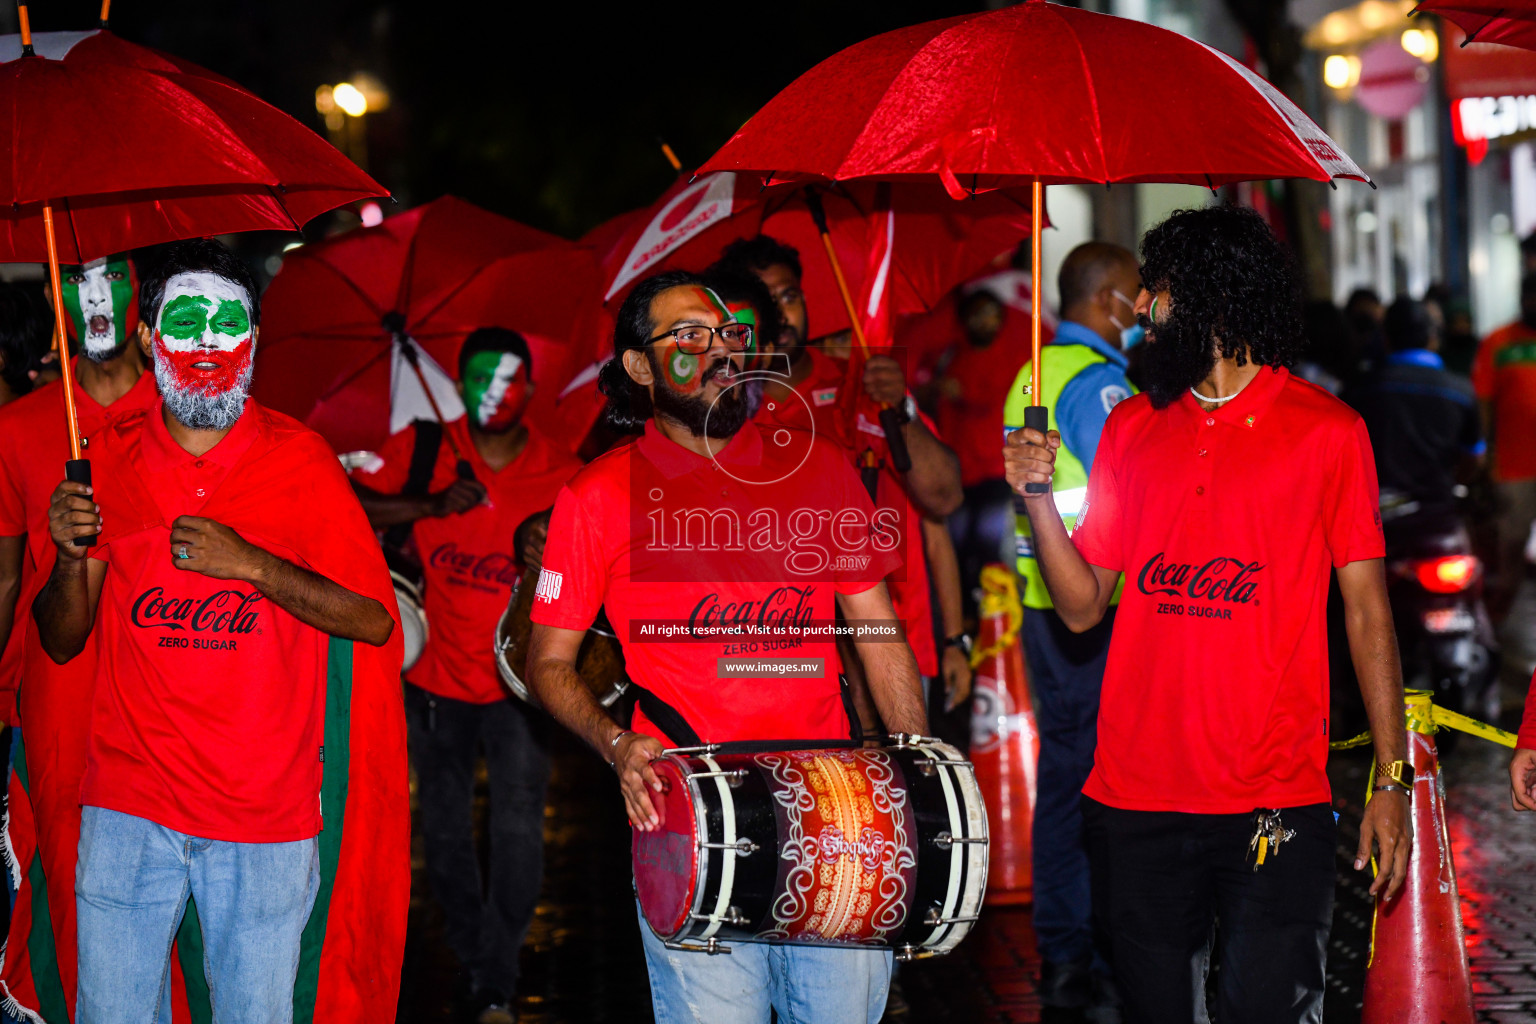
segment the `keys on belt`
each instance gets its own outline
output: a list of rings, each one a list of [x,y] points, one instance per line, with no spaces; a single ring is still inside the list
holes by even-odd
[[[1254,811],[1254,830],[1247,852],[1247,862],[1255,873],[1271,857],[1278,855],[1281,845],[1295,836],[1295,830],[1285,828],[1281,818],[1281,809],[1261,809]]]

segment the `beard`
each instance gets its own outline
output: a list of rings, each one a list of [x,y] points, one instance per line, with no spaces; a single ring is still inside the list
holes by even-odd
[[[153,362],[156,384],[165,407],[186,428],[196,430],[226,430],[233,426],[242,414],[248,395],[253,372],[253,362],[247,359],[232,383],[222,391],[212,392],[179,384],[168,361],[157,355]]]
[[[705,436],[717,439],[728,439],[734,436],[746,422],[750,412],[747,387],[739,386],[726,388],[712,403],[700,395],[685,395],[674,390],[666,381],[649,348],[646,353],[656,377],[652,398],[654,414],[660,418],[666,418],[690,431],[695,436]],[[722,365],[729,365],[729,359],[722,357],[711,364],[704,376],[706,380],[713,376]]]
[[[1190,389],[1208,378],[1213,370],[1217,359],[1214,341],[1208,328],[1176,313],[1170,313],[1162,322],[1154,324],[1146,315],[1139,315],[1137,319],[1147,333],[1146,341],[1140,347],[1142,354],[1140,373],[1142,388],[1149,396],[1154,408],[1161,409],[1168,407]]]
[[[103,364],[115,359],[123,353],[129,341],[126,331],[122,342],[118,341],[112,320],[98,315],[87,319],[86,326],[87,336],[80,341],[80,352],[93,363]],[[94,331],[96,320],[106,320],[105,330],[102,334]]]

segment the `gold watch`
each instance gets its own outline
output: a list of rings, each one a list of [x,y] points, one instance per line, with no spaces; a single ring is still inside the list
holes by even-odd
[[[1411,793],[1414,781],[1414,769],[1409,762],[1402,760],[1390,762],[1377,762],[1376,767],[1376,778],[1374,786],[1378,787],[1389,784],[1395,784],[1404,788],[1404,790]]]

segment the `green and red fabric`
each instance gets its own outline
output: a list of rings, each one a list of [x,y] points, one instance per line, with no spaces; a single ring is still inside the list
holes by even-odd
[[[382,649],[331,637],[326,667],[325,758],[320,798],[325,817],[320,835],[321,889],[303,939],[294,998],[295,1022],[392,1019],[396,1008],[409,893],[409,819],[404,721],[399,682],[401,647],[398,628]],[[54,702],[28,707],[29,687],[22,685],[26,730],[13,759],[9,843],[20,863],[21,889],[3,970],[4,1008],[18,1019],[58,1024],[71,1018],[76,950],[73,917],[52,904],[73,900],[74,844],[57,838],[48,857],[38,856],[36,838],[50,827],[78,832],[78,811],[61,813],[66,798],[56,784],[46,793],[37,785],[44,767],[80,778],[86,737],[65,733],[67,712]],[[285,415],[257,406],[262,440],[249,448],[237,466],[241,487],[215,493],[202,511],[253,541],[296,551],[313,571],[383,603],[396,616],[393,591],[381,554],[339,465],[321,437]],[[91,444],[106,533],[104,540],[163,524],[163,515],[131,468],[149,411],[127,417]],[[212,1020],[195,909],[190,903],[172,962],[178,976],[173,1011],[177,1022]],[[46,749],[37,738],[50,729],[63,740]],[[327,529],[313,529],[322,516]]]

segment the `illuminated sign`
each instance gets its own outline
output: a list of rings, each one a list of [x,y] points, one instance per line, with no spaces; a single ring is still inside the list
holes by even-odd
[[[1451,118],[1454,142],[1466,148],[1469,161],[1474,164],[1480,163],[1487,151],[1489,141],[1536,129],[1536,95],[1508,95],[1496,97],[1488,96],[1459,99],[1451,102]]]

